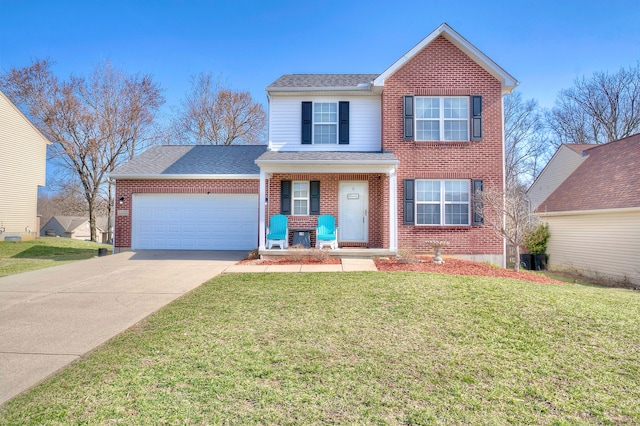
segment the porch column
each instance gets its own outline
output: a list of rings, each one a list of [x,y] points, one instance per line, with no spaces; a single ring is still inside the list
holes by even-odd
[[[397,247],[398,243],[397,238],[397,230],[398,224],[397,217],[397,175],[395,168],[389,172],[389,218],[390,222],[389,227],[389,249],[392,251],[397,251]]]
[[[265,173],[261,168],[260,172],[259,185],[259,230],[258,228],[259,236],[259,250],[264,250],[266,246],[265,221],[265,214],[266,192],[266,177]]]

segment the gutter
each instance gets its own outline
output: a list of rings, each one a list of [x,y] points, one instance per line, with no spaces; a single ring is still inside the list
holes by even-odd
[[[228,180],[233,179],[248,180],[259,179],[259,174],[114,174],[109,177],[116,180],[130,179],[147,180],[168,180],[173,179],[184,180],[188,179],[199,180]]]

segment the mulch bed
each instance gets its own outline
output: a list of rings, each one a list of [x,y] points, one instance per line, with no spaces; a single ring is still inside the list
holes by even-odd
[[[445,258],[445,264],[436,264],[432,262],[433,257],[420,257],[416,263],[410,263],[396,258],[384,259],[376,259],[375,263],[378,270],[386,272],[404,271],[427,272],[456,275],[473,276],[484,276],[516,279],[521,280],[544,284],[563,284],[562,282],[547,277],[543,275],[524,270],[517,272],[511,269],[505,269],[487,264],[470,261],[451,258]]]
[[[414,263],[405,261],[395,258],[374,259],[378,271],[385,272],[396,272],[400,271],[423,272],[469,276],[484,276],[516,279],[545,284],[564,284],[561,282],[542,275],[523,270],[517,273],[511,269],[505,269],[488,264],[452,258],[445,258],[445,264],[436,264],[432,262],[433,256],[419,256]],[[323,261],[308,257],[301,261],[293,260],[286,257],[281,259],[262,260],[258,259],[244,260],[238,263],[243,264],[274,265],[314,264],[341,264],[340,259],[333,257]]]

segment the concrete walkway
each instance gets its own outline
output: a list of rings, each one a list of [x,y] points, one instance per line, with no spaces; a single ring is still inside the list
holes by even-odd
[[[290,273],[301,272],[341,272],[370,271],[378,271],[372,259],[348,258],[342,258],[341,264],[319,265],[257,265],[241,264],[228,267],[224,273],[257,273],[280,272]]]
[[[376,271],[375,265],[371,259],[344,259],[341,265],[266,266],[256,265],[236,265],[246,252],[184,251],[142,251],[116,254],[0,278],[0,405],[35,385],[145,318],[162,307],[220,273],[261,272],[301,272]]]

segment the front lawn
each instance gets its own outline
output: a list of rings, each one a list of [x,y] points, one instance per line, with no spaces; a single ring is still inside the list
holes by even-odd
[[[0,424],[485,424],[640,424],[640,292],[565,284],[544,285],[498,278],[400,273],[228,274],[213,279],[26,394],[7,403],[0,412]]]
[[[17,242],[5,241],[0,241],[0,277],[61,264],[68,262],[86,259],[97,256],[99,248],[105,248],[109,253],[112,249],[110,245],[67,238],[42,237],[34,240]]]

